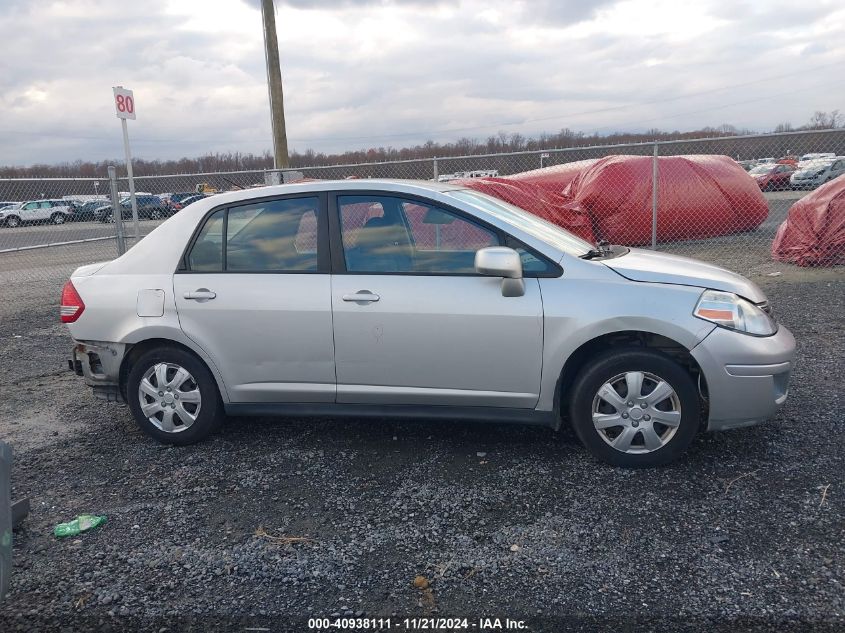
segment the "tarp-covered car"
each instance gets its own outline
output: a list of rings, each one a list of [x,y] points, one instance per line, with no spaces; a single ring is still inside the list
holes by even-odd
[[[779,228],[772,245],[772,255],[775,260],[793,263],[802,266],[830,266],[845,264],[845,176],[841,176],[825,184],[792,205],[786,219]]]
[[[760,225],[768,216],[768,205],[755,181],[732,159],[726,156],[686,155],[658,157],[657,240],[662,241],[698,239],[750,230]],[[648,156],[610,156],[599,160],[585,169],[566,186],[562,194],[571,200],[570,209],[587,213],[593,220],[596,236],[609,242],[630,245],[650,243],[652,231],[652,208],[653,158]]]
[[[621,155],[555,166],[502,178],[488,178],[459,181],[461,185],[491,194],[539,215],[587,239],[606,240],[612,243],[630,245],[649,244],[652,234],[653,157]],[[657,240],[662,241],[700,239],[750,230],[760,225],[768,215],[768,204],[756,183],[734,160],[726,156],[686,155],[658,157]]]

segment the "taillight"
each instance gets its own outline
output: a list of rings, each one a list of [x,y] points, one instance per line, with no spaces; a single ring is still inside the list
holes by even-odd
[[[63,287],[61,298],[60,314],[61,322],[66,323],[74,323],[81,315],[85,308],[85,304],[72,283],[69,279]]]

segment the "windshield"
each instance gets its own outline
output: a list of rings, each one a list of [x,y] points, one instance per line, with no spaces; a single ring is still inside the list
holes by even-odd
[[[594,249],[593,245],[558,226],[546,221],[523,209],[486,194],[471,190],[462,189],[444,192],[448,195],[473,205],[489,213],[499,219],[546,243],[551,245],[570,255],[581,257]]]
[[[809,161],[800,165],[799,168],[801,171],[823,169],[832,164],[833,161],[827,160],[812,160],[814,161]]]

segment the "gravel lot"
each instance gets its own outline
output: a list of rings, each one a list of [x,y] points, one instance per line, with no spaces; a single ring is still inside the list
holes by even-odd
[[[845,269],[804,270],[762,259],[735,238],[730,265],[764,286],[781,321],[793,331],[800,347],[791,395],[780,415],[766,426],[699,437],[683,461],[660,470],[624,471],[595,463],[569,432],[480,424],[268,419],[232,419],[212,441],[183,449],[160,447],[137,431],[126,407],[95,401],[81,380],[64,369],[70,341],[55,309],[64,271],[33,285],[22,271],[0,264],[5,299],[0,305],[0,435],[14,445],[13,497],[30,496],[34,511],[15,535],[13,589],[0,610],[0,631],[105,629],[182,630],[307,630],[307,617],[337,614],[404,617],[445,616],[524,618],[531,630],[843,630],[845,619],[845,422],[841,376],[845,375]],[[107,513],[108,524],[94,532],[60,542],[52,536],[53,525],[82,513]],[[413,587],[418,574],[431,582],[427,590]],[[66,250],[68,266],[87,252]],[[676,249],[696,254],[704,246],[688,244]],[[277,537],[305,537],[291,543]]]

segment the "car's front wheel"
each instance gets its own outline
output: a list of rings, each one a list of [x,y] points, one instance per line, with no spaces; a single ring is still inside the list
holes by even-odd
[[[6,217],[5,223],[7,227],[11,228],[15,228],[19,226],[21,221],[17,216],[11,215]]]
[[[178,348],[157,348],[144,353],[132,366],[127,377],[126,390],[127,401],[136,421],[144,432],[163,443],[186,445],[197,442],[207,437],[218,428],[224,416],[223,408],[215,380],[206,366],[189,352]]]
[[[582,443],[598,458],[615,466],[633,468],[665,465],[676,460],[691,443],[699,428],[699,401],[696,386],[688,371],[674,360],[656,351],[637,349],[609,350],[599,355],[581,370],[575,381],[570,402],[570,417],[575,431]]]

